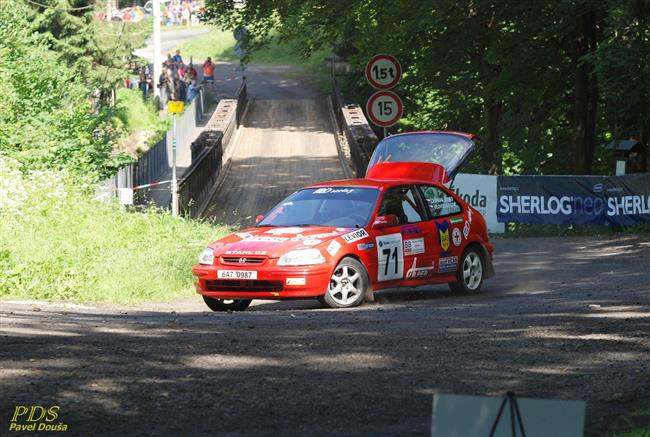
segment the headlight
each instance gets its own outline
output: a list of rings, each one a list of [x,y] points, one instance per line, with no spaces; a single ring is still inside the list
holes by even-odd
[[[321,264],[325,262],[325,259],[319,250],[315,249],[305,249],[303,250],[295,250],[287,253],[280,257],[277,265],[284,266],[295,266],[308,265]]]
[[[208,265],[212,265],[214,262],[214,253],[213,249],[208,247],[204,249],[204,250],[199,257],[199,263],[201,264]]]

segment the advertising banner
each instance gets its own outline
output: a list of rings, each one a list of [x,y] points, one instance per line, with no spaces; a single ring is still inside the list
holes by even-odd
[[[498,190],[497,220],[502,223],[507,222],[537,224],[574,224],[620,226],[650,223],[650,172],[620,176],[498,176],[497,192]]]
[[[478,210],[485,219],[490,233],[503,233],[505,229],[504,223],[498,223],[496,211],[497,203],[497,176],[489,175],[466,174],[460,173],[454,179],[451,189],[471,205]]]

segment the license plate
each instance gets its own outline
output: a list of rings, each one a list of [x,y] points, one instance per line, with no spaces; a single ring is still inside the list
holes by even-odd
[[[218,270],[218,279],[238,279],[253,280],[257,279],[257,271],[230,270]]]

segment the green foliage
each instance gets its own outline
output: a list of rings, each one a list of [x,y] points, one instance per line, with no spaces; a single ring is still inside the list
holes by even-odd
[[[122,162],[124,158],[112,155],[112,141],[115,135],[108,113],[91,114],[88,88],[79,81],[75,70],[64,64],[48,47],[47,38],[33,31],[27,17],[29,11],[20,3],[0,2],[0,99],[3,103],[0,109],[0,151],[19,160],[28,169],[67,168],[84,177],[92,179],[107,175]]]
[[[65,173],[52,171],[21,174],[18,162],[0,157],[0,169],[6,178],[0,179],[0,189],[7,193],[7,197],[0,200],[0,270],[0,298],[23,298],[128,303],[141,300],[161,300],[193,295],[193,281],[190,269],[204,246],[226,233],[227,229],[184,219],[175,219],[165,212],[130,213],[122,211],[118,205],[106,205],[95,200]]]
[[[110,110],[119,122],[119,125],[128,132],[135,132],[142,131],[146,132],[149,144],[154,144],[160,140],[171,127],[171,122],[169,118],[160,118],[159,111],[157,105],[153,99],[149,99],[145,102],[142,97],[142,92],[138,89],[119,88],[117,91],[116,106]]]
[[[322,2],[315,0],[247,0],[240,9],[232,2],[206,0],[206,19],[230,30],[242,25],[249,28],[252,56],[273,37],[292,42],[306,56],[321,48],[330,49],[347,61],[355,71],[349,77],[340,79],[348,99],[363,104],[373,91],[363,80],[363,67],[372,55],[383,52],[395,55],[401,62],[404,72],[401,84],[395,89],[405,101],[405,118],[392,131],[411,129],[451,129],[476,133],[482,138],[477,156],[469,170],[486,172],[547,174],[591,171],[608,174],[611,156],[604,148],[607,139],[636,137],[645,147],[639,170],[647,170],[644,160],[650,146],[650,66],[650,6],[647,1],[613,0],[606,2],[589,2],[582,0],[555,0],[547,2],[524,2],[513,0],[481,0],[466,2],[447,0],[426,3],[409,0],[351,0],[344,2]]]

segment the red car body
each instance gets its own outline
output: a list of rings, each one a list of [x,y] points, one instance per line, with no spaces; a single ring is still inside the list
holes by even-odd
[[[454,283],[458,281],[463,254],[472,247],[482,260],[481,281],[493,275],[492,260],[493,247],[489,242],[486,223],[481,214],[444,185],[468,157],[469,152],[452,171],[435,162],[393,162],[389,150],[380,143],[375,151],[365,178],[331,181],[308,186],[303,189],[311,202],[321,194],[339,197],[360,192],[377,200],[369,211],[369,220],[362,225],[348,226],[299,226],[264,226],[264,222],[257,226],[234,233],[209,245],[214,257],[211,264],[198,264],[191,269],[197,280],[195,290],[206,298],[225,300],[280,299],[322,297],[333,284],[335,271],[343,259],[350,258],[361,264],[367,273],[368,285],[365,294],[388,288],[419,286],[436,283]],[[316,249],[325,260],[317,264],[293,266],[279,265],[279,261],[287,252]],[[411,136],[400,140],[398,135],[392,136],[393,141],[417,142],[424,138],[413,136],[427,134],[437,140],[442,135],[450,136],[451,141],[466,141],[473,146],[473,136],[454,132],[433,131],[404,134]],[[284,213],[294,203],[285,201],[272,210],[265,220]],[[345,212],[357,220],[356,212]]]

